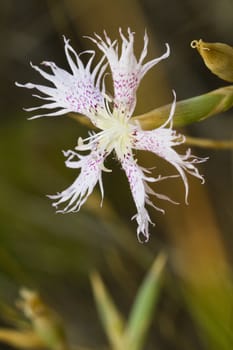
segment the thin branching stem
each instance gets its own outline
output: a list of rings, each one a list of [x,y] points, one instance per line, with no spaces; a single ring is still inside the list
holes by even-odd
[[[233,140],[215,140],[202,138],[188,137],[186,135],[186,144],[204,148],[221,149],[233,149]]]

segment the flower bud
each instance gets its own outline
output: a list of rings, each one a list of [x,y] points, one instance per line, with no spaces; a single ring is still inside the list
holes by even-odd
[[[233,82],[233,47],[222,43],[208,43],[201,40],[194,40],[190,43],[192,48],[196,48],[203,59],[206,66],[210,69],[212,73],[216,75],[222,79],[229,82]]]

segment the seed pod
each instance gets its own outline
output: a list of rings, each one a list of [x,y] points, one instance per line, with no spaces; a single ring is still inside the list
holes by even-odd
[[[210,69],[212,73],[216,75],[222,79],[229,82],[233,82],[233,47],[222,43],[208,43],[201,40],[194,40],[190,43],[192,48],[196,48],[202,57],[206,66]]]

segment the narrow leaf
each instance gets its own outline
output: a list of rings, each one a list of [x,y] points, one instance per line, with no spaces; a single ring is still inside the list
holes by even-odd
[[[161,253],[156,259],[146,277],[143,283],[138,292],[131,312],[129,318],[126,328],[125,335],[125,341],[127,345],[127,349],[132,349],[137,350],[142,349],[143,344],[150,324],[154,315],[154,309],[158,301],[161,286],[161,282],[163,275],[164,268],[166,261],[166,254]]]
[[[39,338],[35,332],[31,331],[19,331],[8,329],[0,329],[0,342],[3,342],[11,346],[13,346],[19,349],[40,349],[44,348],[44,344],[40,338]]]
[[[122,337],[124,326],[124,322],[123,318],[120,313],[117,309],[114,303],[106,289],[98,273],[94,272],[91,276],[91,281],[95,300],[99,314],[101,320],[105,331],[113,348],[116,349],[121,349]]]

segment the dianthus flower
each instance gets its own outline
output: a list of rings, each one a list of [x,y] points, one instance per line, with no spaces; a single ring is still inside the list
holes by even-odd
[[[152,223],[148,212],[145,206],[147,204],[162,212],[149,198],[149,195],[173,202],[169,197],[155,192],[149,187],[148,183],[153,183],[168,178],[160,175],[156,178],[152,177],[150,171],[138,165],[134,155],[134,150],[147,150],[164,159],[175,167],[185,186],[185,198],[187,203],[188,191],[188,184],[186,172],[204,181],[195,165],[206,160],[191,155],[190,149],[183,155],[179,155],[174,147],[185,142],[185,137],[173,130],[172,123],[175,107],[175,92],[170,114],[167,120],[162,126],[150,131],[141,130],[139,123],[132,121],[131,117],[134,111],[136,103],[136,92],[140,82],[149,69],[169,56],[170,52],[169,45],[166,43],[166,51],[162,56],[143,63],[147,54],[148,38],[146,32],[144,38],[144,46],[138,61],[134,53],[134,34],[129,30],[126,38],[120,29],[121,49],[116,40],[112,42],[105,32],[104,39],[97,35],[91,39],[103,53],[103,57],[95,67],[91,68],[96,51],[86,51],[91,56],[85,66],[66,38],[64,38],[65,48],[65,53],[71,72],[65,71],[52,62],[42,62],[43,65],[50,68],[52,75],[37,66],[30,65],[54,86],[53,87],[29,83],[25,84],[15,83],[19,86],[37,90],[44,95],[33,95],[48,102],[40,106],[26,109],[32,111],[43,108],[54,111],[48,113],[36,115],[29,119],[47,116],[56,116],[71,112],[75,112],[86,116],[99,131],[90,133],[86,139],[79,138],[75,151],[71,150],[64,152],[66,159],[65,163],[67,167],[79,169],[80,173],[74,182],[65,190],[49,197],[54,201],[53,206],[57,207],[63,204],[63,208],[57,211],[63,213],[79,211],[98,182],[103,199],[104,193],[102,179],[102,172],[110,170],[105,168],[104,163],[107,156],[113,153],[120,163],[128,179],[132,195],[136,206],[137,212],[134,217],[137,222],[137,234],[139,241],[141,233],[147,242],[149,238],[149,223]],[[108,64],[112,74],[114,97],[106,95],[103,75]],[[85,154],[79,153],[85,150]],[[107,63],[103,63],[106,58]]]

